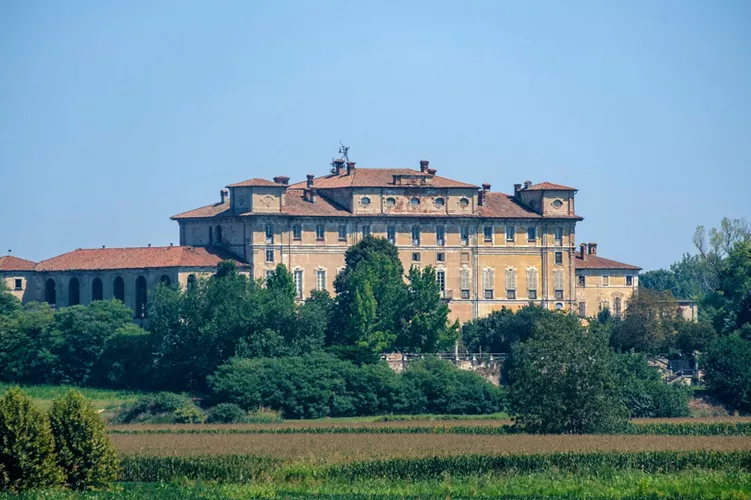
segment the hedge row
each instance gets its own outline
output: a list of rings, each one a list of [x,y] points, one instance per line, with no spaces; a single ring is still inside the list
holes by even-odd
[[[451,434],[496,435],[517,434],[521,433],[520,429],[511,425],[462,425],[436,424],[431,426],[329,426],[289,427],[173,427],[140,429],[136,428],[110,428],[110,434]],[[751,422],[724,423],[629,423],[620,434],[678,436],[751,436]]]

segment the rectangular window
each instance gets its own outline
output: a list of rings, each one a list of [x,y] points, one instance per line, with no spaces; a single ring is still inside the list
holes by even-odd
[[[535,289],[532,289],[528,290],[528,298],[532,300],[536,300],[537,298],[537,290]]]
[[[602,286],[609,286],[609,276],[605,275],[603,276],[602,277]]]
[[[491,289],[486,289],[484,292],[484,298],[487,299],[493,299],[493,290]]]
[[[445,271],[438,271],[436,274],[440,292],[441,296],[441,297],[445,297]]]
[[[420,244],[420,227],[418,226],[413,226],[412,229],[412,245],[415,246],[419,246]]]
[[[22,279],[18,279],[18,278],[14,280],[15,290],[21,290],[22,288]]]
[[[505,281],[506,295],[507,299],[516,299],[516,269],[505,269]]]
[[[555,260],[554,261],[556,265],[562,265],[563,263],[563,252],[555,252],[555,257],[554,255]]]
[[[437,226],[436,229],[436,244],[439,246],[444,246],[445,244],[445,227],[443,226]]]
[[[324,270],[320,270],[320,269],[316,271],[316,288],[317,290],[322,291],[326,290],[326,271]]]
[[[338,227],[338,240],[341,241],[346,241],[347,237],[346,225],[341,223]]]
[[[324,225],[320,224],[315,226],[317,227],[315,229],[316,233],[316,240],[319,241],[323,241],[325,237],[325,234]]]
[[[462,299],[469,299],[470,295],[470,272],[468,268],[464,268],[460,270],[460,283],[461,295]]]
[[[362,237],[364,238],[370,235],[371,233],[370,229],[370,225],[363,225],[362,228]]]
[[[564,281],[565,283],[564,274],[564,270],[560,268],[553,270],[553,280],[554,296],[556,300],[563,300],[564,292]]]
[[[470,245],[469,244],[469,228],[466,226],[462,226],[460,229],[460,239],[461,245],[466,246]]]
[[[626,278],[626,285],[629,286],[633,286],[633,276],[629,275],[627,275]]]
[[[586,276],[582,275],[581,275],[579,276],[578,277],[578,286],[582,287],[586,287]]]
[[[527,279],[528,299],[537,299],[538,276],[538,272],[536,268],[531,268],[527,270]]]
[[[265,253],[266,261],[267,262],[274,262],[274,250],[272,249],[266,249]]]
[[[470,297],[470,291],[468,290],[463,290],[465,289],[461,290],[461,298],[464,299],[469,299]]]
[[[486,269],[483,271],[483,275],[484,295],[485,299],[492,299],[494,295],[494,269]]]
[[[420,262],[420,253],[416,252],[415,252],[413,253],[412,254],[412,261],[415,262]]]
[[[578,307],[578,312],[579,316],[583,318],[586,317],[586,302],[579,302]]]
[[[468,264],[469,262],[469,253],[465,252],[462,252],[460,255],[460,262],[463,264]]]
[[[515,226],[506,226],[505,231],[505,238],[507,242],[514,242],[515,240]]]
[[[265,231],[266,243],[269,244],[273,244],[274,242],[274,237],[273,226],[270,222],[265,225]]]
[[[563,228],[557,227],[558,228],[554,228],[554,242],[555,246],[562,246],[563,240]]]
[[[537,230],[536,232],[536,227],[529,227],[527,230],[527,236],[528,242],[535,242],[536,240],[536,236]]]
[[[303,271],[299,269],[294,271],[293,278],[294,278],[295,294],[296,298],[301,299],[303,296]]]
[[[484,242],[492,242],[493,240],[493,227],[491,226],[484,226],[483,229],[483,238]]]
[[[516,299],[516,290],[507,290],[507,299]]]
[[[387,227],[387,238],[390,243],[395,244],[396,244],[396,230],[395,226],[391,225]]]
[[[438,252],[436,256],[436,261],[439,262],[445,262],[445,253],[442,252]]]
[[[301,226],[300,224],[294,224],[293,227],[293,239],[296,240],[301,240],[302,233]]]
[[[564,291],[562,290],[555,290],[555,299],[558,300],[563,300],[564,296]]]

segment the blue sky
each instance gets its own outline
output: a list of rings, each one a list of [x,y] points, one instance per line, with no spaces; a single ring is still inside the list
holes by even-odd
[[[216,201],[222,186],[249,178],[284,174],[301,181],[307,173],[324,174],[340,140],[351,147],[350,158],[363,167],[414,167],[424,158],[443,175],[474,183],[490,182],[496,191],[511,192],[513,183],[549,181],[578,187],[577,210],[585,219],[576,232],[579,241],[598,241],[601,255],[651,269],[668,265],[690,249],[695,225],[716,226],[723,216],[751,217],[751,2],[741,1],[405,2],[115,1],[8,1],[0,2],[0,251],[37,261],[80,247],[162,245],[179,240],[171,215]]]

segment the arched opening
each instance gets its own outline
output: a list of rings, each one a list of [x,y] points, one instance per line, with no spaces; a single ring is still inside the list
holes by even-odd
[[[194,274],[190,274],[187,279],[187,285],[188,291],[192,291],[195,290],[196,282],[196,277]]]
[[[145,318],[147,314],[147,285],[146,280],[143,276],[139,276],[136,280],[135,285],[135,309],[137,318]]]
[[[216,236],[217,244],[219,244],[221,245],[223,240],[222,237],[222,227],[220,226],[216,226]]]
[[[621,299],[617,296],[614,300],[613,309],[613,314],[616,318],[620,318],[621,317],[622,309]]]
[[[54,307],[56,303],[56,285],[54,279],[51,278],[46,281],[45,288],[45,300],[49,305]]]
[[[170,286],[171,284],[171,279],[166,275],[162,275],[160,278],[160,283],[167,285],[165,286]]]
[[[103,300],[103,285],[101,279],[97,277],[92,282],[91,300]]]
[[[124,294],[125,296],[124,287],[124,281],[122,277],[119,276],[115,278],[113,285],[113,297],[117,300],[124,302]]]
[[[72,306],[80,304],[80,291],[79,282],[77,278],[71,278],[69,282],[68,291],[68,306]]]

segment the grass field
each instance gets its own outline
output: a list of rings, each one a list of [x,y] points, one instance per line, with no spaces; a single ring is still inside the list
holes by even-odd
[[[114,410],[125,404],[132,403],[145,393],[137,392],[87,388],[59,385],[29,385],[27,386],[21,386],[22,390],[28,394],[40,408],[47,409],[51,406],[52,400],[65,394],[69,389],[74,389],[82,393],[93,405],[96,409],[108,411]],[[0,396],[8,389],[16,385],[13,384],[0,383]]]

